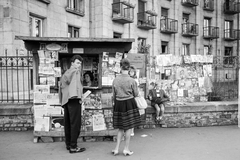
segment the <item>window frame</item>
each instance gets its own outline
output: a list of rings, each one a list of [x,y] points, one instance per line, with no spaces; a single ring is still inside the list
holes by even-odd
[[[144,53],[144,51],[147,45],[147,41],[146,43],[147,39],[142,37],[138,37],[137,41],[138,43],[138,52],[140,53]]]
[[[117,32],[113,32],[113,38],[122,38],[122,34]]]
[[[229,38],[231,38],[232,34],[231,36],[231,32],[233,28],[233,21],[231,20],[224,20],[224,28],[225,32],[224,33],[224,37]]]
[[[161,53],[159,54],[169,54],[169,42],[167,41],[161,41]],[[163,47],[165,47],[165,52],[163,52]]]
[[[190,13],[184,13],[183,11],[182,16],[182,23],[188,23],[190,18]]]
[[[169,8],[161,7],[161,17],[166,17],[167,18],[169,14]],[[164,10],[165,12],[163,12]],[[166,16],[165,14],[166,13]]]
[[[190,44],[184,43],[182,43],[182,53],[181,54],[185,56],[190,56]]]
[[[37,16],[30,14],[29,17],[29,35],[33,37],[42,37],[43,35],[43,23],[44,19],[38,16]],[[38,32],[39,32],[39,36],[36,36],[36,32],[37,33],[35,29],[36,20],[39,20],[40,22],[40,26]],[[31,25],[30,22],[30,18],[31,20]]]
[[[233,51],[233,47],[225,46],[224,48],[224,52],[223,61],[224,67],[228,68],[229,67],[233,67],[234,63]],[[231,50],[228,50],[229,49]]]
[[[146,8],[146,5],[145,7],[146,3],[140,0],[138,0],[138,13],[145,12]]]
[[[70,13],[75,14],[80,16],[84,16],[85,14],[85,0],[68,0],[67,3],[66,11]]]
[[[68,25],[68,33],[67,37],[71,38],[79,38],[80,36],[80,27],[77,27],[72,25]],[[75,31],[78,30],[78,36],[76,37],[74,31]],[[70,30],[71,27],[71,33],[69,32]],[[75,36],[72,36],[73,35]]]
[[[212,55],[211,50],[211,46],[209,45],[204,45],[203,48],[203,55]]]
[[[209,26],[210,28],[211,26],[211,24],[212,18],[208,17],[204,17],[203,22],[204,31],[203,31],[205,36],[209,36],[210,34]]]

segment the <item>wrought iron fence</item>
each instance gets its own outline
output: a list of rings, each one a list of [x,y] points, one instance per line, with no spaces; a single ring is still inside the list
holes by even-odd
[[[5,54],[4,56],[0,56],[0,103],[27,103],[32,102],[33,96],[32,98],[33,80],[33,72],[32,68],[33,64],[33,60],[32,56],[30,52],[28,52],[26,56],[19,56],[18,51],[17,49],[16,52],[16,56],[8,56],[7,50],[5,50]]]
[[[28,103],[33,101],[33,57],[30,51],[26,56],[19,56],[18,51],[16,51],[16,56],[8,56],[5,50],[5,55],[0,57],[0,103]],[[208,101],[229,101],[238,99],[238,82],[239,56],[214,56],[214,59],[212,67],[212,74],[211,79],[213,87],[212,88],[212,92],[208,94]]]
[[[212,91],[208,96],[208,100],[211,101],[228,101],[237,100],[238,98],[238,83],[239,77],[238,73],[239,65],[239,57],[237,56],[215,56],[214,59],[212,67],[212,82],[213,86]]]

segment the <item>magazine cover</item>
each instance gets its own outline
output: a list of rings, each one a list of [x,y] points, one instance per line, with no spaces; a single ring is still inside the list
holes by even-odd
[[[35,120],[34,131],[47,131],[47,133],[50,129],[50,117],[35,117]]]
[[[93,131],[107,130],[106,129],[106,128],[103,114],[96,114],[98,115],[94,115],[92,116],[93,120]]]
[[[108,62],[109,58],[109,52],[103,52],[103,56],[102,61],[104,62]]]

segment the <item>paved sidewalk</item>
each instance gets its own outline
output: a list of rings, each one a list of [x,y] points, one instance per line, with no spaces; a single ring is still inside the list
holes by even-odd
[[[84,153],[69,154],[65,148],[64,142],[44,143],[33,143],[33,138],[32,131],[22,132],[0,132],[0,160],[78,160],[118,160],[122,159],[131,160],[240,160],[240,129],[235,125],[233,126],[209,127],[179,128],[162,128],[152,129],[136,130],[135,135],[132,139],[130,148],[134,151],[134,155],[126,157],[122,154],[123,144],[121,144],[121,151],[120,155],[116,156],[111,155],[110,151],[114,148],[116,142],[83,142],[82,145],[88,149]],[[142,137],[142,135],[147,135],[146,137]]]

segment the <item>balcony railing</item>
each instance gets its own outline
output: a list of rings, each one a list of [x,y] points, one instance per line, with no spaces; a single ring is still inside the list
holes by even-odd
[[[166,18],[162,18],[160,21],[160,30],[162,33],[166,33],[170,34],[177,33],[178,31],[178,22],[177,20],[165,17]]]
[[[230,29],[225,29],[224,32],[224,39],[227,41],[231,41],[238,40],[240,36],[240,30]]]
[[[240,40],[240,30],[235,30],[235,33],[234,34],[236,35],[236,39],[239,40]]]
[[[203,38],[208,39],[215,39],[219,38],[219,27],[207,26],[208,27],[203,27]]]
[[[234,0],[236,1],[228,2],[225,1],[224,6],[224,13],[227,14],[235,14],[240,13],[240,1],[238,0]]]
[[[199,1],[197,0],[182,0],[182,5],[190,7],[194,7],[199,5]]]
[[[141,12],[137,14],[138,16],[138,28],[149,30],[152,29],[156,29],[156,20],[157,14],[155,12],[151,11],[144,11],[146,12]]]
[[[135,5],[134,7],[133,5],[129,3],[124,1],[124,2],[113,3],[112,6],[112,20],[117,22],[120,23],[124,24],[127,23],[133,23],[134,19],[134,9]]]
[[[204,0],[204,4],[203,9],[209,11],[214,11],[214,0]]]
[[[236,66],[237,62],[237,57],[235,56],[224,56],[223,59],[223,66],[227,68],[231,68],[235,66]]]
[[[185,36],[189,37],[198,36],[199,28],[198,24],[190,23],[183,23],[182,26],[182,35]]]
[[[75,14],[80,16],[84,16],[85,14],[85,12],[82,8],[81,10],[76,8],[73,8],[68,6],[68,7],[65,8],[66,11],[70,13]]]

